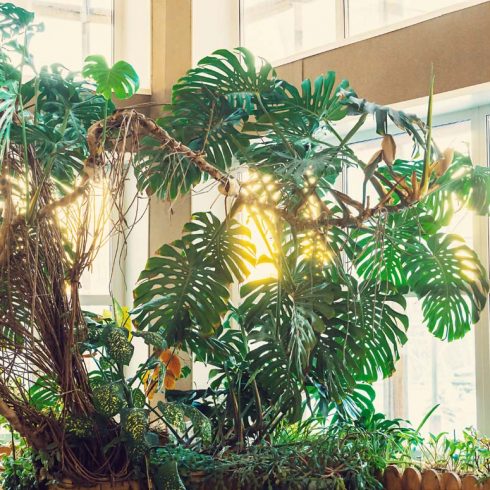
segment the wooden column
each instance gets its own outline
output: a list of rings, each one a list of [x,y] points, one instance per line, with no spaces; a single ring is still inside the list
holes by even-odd
[[[161,113],[161,105],[170,102],[171,89],[174,84],[192,66],[192,0],[152,0],[152,102],[159,104],[151,109],[152,117],[158,117]],[[172,242],[180,237],[182,228],[190,218],[191,212],[191,199],[189,195],[172,202],[164,202],[157,199],[151,199],[149,213],[149,256],[154,255],[156,250],[166,243]],[[190,389],[192,385],[192,374],[186,378],[178,382],[177,387],[181,389]]]

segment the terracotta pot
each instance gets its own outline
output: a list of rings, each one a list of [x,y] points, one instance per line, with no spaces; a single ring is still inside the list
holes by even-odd
[[[485,490],[490,489],[490,478],[485,484],[480,484],[473,475],[461,476],[451,472],[441,472],[431,469],[427,469],[421,473],[417,470],[413,468],[407,468],[403,473],[395,466],[389,466],[385,471],[383,481],[385,490]]]

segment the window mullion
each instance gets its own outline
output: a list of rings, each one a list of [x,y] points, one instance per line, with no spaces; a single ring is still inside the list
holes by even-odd
[[[336,0],[336,36],[337,42],[341,41],[347,38],[348,30],[347,16],[348,10],[348,0]]]

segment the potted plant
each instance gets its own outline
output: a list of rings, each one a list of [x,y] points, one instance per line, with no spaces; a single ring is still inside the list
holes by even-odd
[[[414,116],[365,101],[344,80],[336,86],[332,71],[297,88],[278,78],[272,66],[244,49],[220,50],[202,60],[177,83],[163,117],[156,122],[132,108],[115,110],[111,98],[129,98],[138,87],[138,76],[125,61],[109,67],[101,57],[88,57],[83,73],[87,81],[55,65],[37,72],[27,49],[36,29],[32,14],[11,4],[0,4],[2,43],[0,125],[1,176],[0,187],[0,342],[5,350],[0,371],[0,412],[40,458],[48,479],[86,485],[139,479],[159,488],[183,488],[177,469],[179,449],[170,450],[169,439],[198,454],[249,455],[276,447],[280,431],[297,426],[308,414],[315,423],[333,419],[349,423],[372,405],[373,391],[369,384],[393,371],[409,325],[404,295],[410,291],[419,296],[428,328],[438,338],[452,340],[462,337],[478,318],[488,296],[488,276],[475,253],[460,238],[442,231],[456,210],[447,204],[450,195],[478,213],[489,214],[489,169],[473,165],[468,156],[439,150],[431,138],[432,96],[426,124]],[[206,179],[221,192],[228,208],[223,221],[209,212],[195,214],[178,241],[163,245],[147,264],[134,291],[135,305],[129,313],[114,302],[113,318],[83,313],[79,299],[79,278],[95,257],[110,221],[110,233],[128,230],[127,217],[122,202],[125,178],[134,170],[140,191],[158,199],[176,199]],[[185,350],[214,367],[209,390],[172,391],[175,378],[182,374],[177,356]],[[379,484],[379,461],[367,470],[361,461],[347,471],[328,468],[317,479],[328,488],[358,488],[363,477],[373,488]],[[368,163],[358,159],[348,143],[370,115],[375,117],[382,144]],[[345,194],[334,184],[348,165],[363,170],[365,192],[361,200]],[[411,161],[398,160],[389,127],[391,122],[411,136],[421,158]],[[153,353],[130,377],[125,370],[133,355],[132,336],[142,337]],[[258,256],[250,228],[238,216],[245,210],[267,252]],[[251,280],[250,272],[260,262],[274,272],[264,279]],[[103,187],[105,199],[102,212],[95,213],[93,202],[94,189]],[[305,468],[321,468],[321,462],[312,463],[311,443],[303,442]],[[339,431],[334,439],[354,448],[361,439]],[[242,282],[240,304],[231,304],[229,285]],[[339,120],[353,120],[348,130],[338,133]],[[320,436],[318,444],[332,444],[331,431]],[[242,182],[235,174],[237,169],[246,168],[249,176]],[[155,391],[165,391],[166,401],[151,400]],[[290,467],[295,457],[286,450],[281,455]],[[90,373],[84,360],[88,355],[97,366]],[[34,71],[33,78],[25,79],[25,69]],[[378,197],[369,199],[371,187]]]

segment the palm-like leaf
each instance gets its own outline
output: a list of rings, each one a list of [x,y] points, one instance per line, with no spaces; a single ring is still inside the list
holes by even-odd
[[[212,334],[221,323],[221,319],[227,310],[228,290],[225,286],[233,276],[247,270],[246,262],[253,261],[253,245],[248,242],[248,238],[243,228],[233,220],[222,226],[215,217],[198,214],[195,222],[188,225],[183,239],[164,246],[158,251],[158,255],[149,259],[135,290],[136,320],[140,327],[156,331],[162,328],[166,329],[167,341],[170,346],[185,341],[185,332],[196,324],[203,336]],[[203,233],[202,222],[212,223],[215,229],[209,233]]]
[[[301,379],[289,368],[290,362],[289,356],[283,346],[279,337],[274,332],[274,326],[270,323],[264,323],[261,329],[261,335],[257,338],[258,344],[252,347],[247,358],[253,376],[256,380],[261,390],[267,394],[268,401],[276,406],[283,413],[287,414],[291,422],[299,420],[301,413]]]
[[[281,279],[269,278],[253,281],[241,287],[241,295],[245,298],[241,308],[245,318],[245,328],[259,336],[262,325],[267,324],[274,318],[278,339],[282,343],[288,359],[288,367],[300,375],[309,367],[310,355],[316,343],[316,332],[323,331],[325,320],[334,316],[334,311],[331,305],[335,296],[336,287],[332,285],[322,281],[321,272],[317,270],[307,261],[299,260],[295,261],[294,255],[287,258],[289,271]]]
[[[250,137],[242,132],[243,126],[250,116],[260,112],[261,98],[271,92],[275,85],[275,72],[270,64],[261,59],[256,59],[246,48],[238,48],[232,51],[219,50],[201,60],[196,68],[189,70],[173,88],[171,104],[166,107],[168,114],[159,121],[172,135],[194,150],[206,153],[208,160],[220,169],[225,170],[231,166],[233,154],[248,146]]]
[[[316,377],[327,389],[332,399],[339,401],[355,386],[358,381],[373,382],[381,376],[387,376],[392,373],[399,354],[399,346],[404,344],[407,339],[405,331],[408,327],[408,319],[403,313],[406,303],[403,296],[390,286],[377,284],[373,281],[358,283],[352,280],[350,286],[344,290],[334,305],[337,314],[328,323],[327,329],[320,335],[318,346],[313,353]]]
[[[462,238],[456,235],[437,234],[429,237],[426,241],[411,246],[406,257],[406,265],[411,289],[421,298],[424,317],[430,331],[438,338],[452,340],[463,337],[470,329],[473,323],[478,321],[479,313],[484,307],[488,294],[489,286],[485,271],[474,251],[467,246]]]
[[[358,273],[366,280],[378,280],[382,283],[389,283],[396,287],[402,287],[407,285],[407,274],[405,268],[405,258],[409,244],[418,240],[419,236],[432,229],[434,221],[431,216],[421,215],[422,209],[418,208],[414,211],[410,209],[381,218],[380,222],[364,228],[353,233],[357,249],[354,264]]]
[[[250,266],[255,265],[255,246],[251,241],[251,233],[249,229],[234,219],[229,219],[222,222],[211,213],[201,213],[194,213],[191,221],[185,225],[184,229],[187,239],[196,247],[196,251],[203,257],[215,261],[218,268],[217,274],[222,274],[226,282],[230,283],[234,280],[241,282],[250,274]]]
[[[180,195],[184,195],[189,192],[192,187],[200,182],[202,176],[200,171],[182,154],[170,151],[154,138],[147,137],[142,140],[142,144],[137,156],[134,166],[135,175],[137,179],[139,190],[146,190],[157,197],[164,200],[167,199],[173,200]]]
[[[118,99],[126,99],[135,94],[139,87],[139,78],[133,67],[128,63],[122,60],[117,62],[110,68],[103,56],[97,55],[91,55],[86,58],[83,70],[83,75],[94,80],[97,86],[97,92],[101,94],[105,99],[110,100],[113,93]]]

